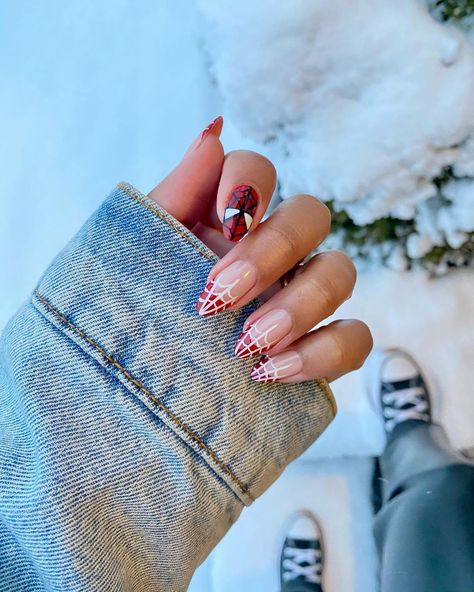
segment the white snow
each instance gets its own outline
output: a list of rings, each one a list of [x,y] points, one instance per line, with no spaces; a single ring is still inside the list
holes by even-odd
[[[270,150],[278,166],[284,196],[298,192],[310,192],[326,200],[334,199],[336,208],[345,208],[357,224],[365,224],[387,215],[419,221],[420,235],[409,243],[410,255],[419,256],[446,238],[451,247],[458,247],[465,238],[464,232],[474,230],[472,217],[461,222],[453,212],[437,215],[438,201],[432,199],[438,191],[432,181],[448,164],[460,175],[474,174],[474,53],[465,33],[437,22],[429,14],[425,5],[417,0],[389,1],[299,0],[294,2],[199,0],[199,4],[212,26],[205,29],[214,71],[228,111],[243,133],[261,142],[272,140]]]
[[[377,561],[372,531],[372,510],[370,498],[370,489],[373,465],[370,459],[344,459],[331,461],[309,462],[299,461],[288,468],[276,484],[249,508],[245,509],[237,522],[195,576],[189,592],[278,592],[278,563],[286,520],[294,511],[304,509],[311,510],[318,518],[322,526],[326,556],[326,567],[323,580],[327,592],[376,592]]]

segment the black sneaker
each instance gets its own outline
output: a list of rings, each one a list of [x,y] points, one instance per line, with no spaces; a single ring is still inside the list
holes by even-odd
[[[429,391],[419,366],[412,356],[400,349],[388,349],[375,352],[367,369],[369,382],[369,388],[375,405],[382,415],[386,432],[389,436],[396,426],[410,420],[414,420],[428,423],[432,422],[431,407],[431,401]]]
[[[281,592],[323,592],[321,581],[323,562],[323,554],[321,530],[317,521],[313,514],[307,511],[300,511],[291,517],[287,528],[280,559],[280,570]]]

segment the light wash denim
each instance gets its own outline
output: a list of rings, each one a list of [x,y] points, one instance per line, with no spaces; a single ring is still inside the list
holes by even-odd
[[[259,304],[255,301],[241,310],[203,319],[195,313],[195,302],[217,257],[181,224],[128,184],[120,184],[46,271],[32,297],[8,324],[1,341],[0,362],[0,592],[78,591],[180,592],[186,590],[194,571],[238,517],[242,509],[268,488],[289,462],[302,453],[326,427],[336,413],[333,398],[326,381],[311,381],[299,385],[255,384],[248,377],[253,361],[236,359],[232,350],[246,316]]]

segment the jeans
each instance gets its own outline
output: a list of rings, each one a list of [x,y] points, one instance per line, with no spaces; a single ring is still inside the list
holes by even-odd
[[[264,492],[286,467],[312,443],[335,416],[335,403],[326,381],[311,381],[298,385],[253,383],[248,377],[252,361],[236,359],[232,349],[247,315],[259,305],[256,301],[240,310],[205,319],[196,315],[194,304],[217,257],[182,225],[130,185],[120,184],[49,267],[33,294],[7,326],[0,344],[0,592],[79,591],[181,592],[186,589],[194,571],[239,516],[242,508]]]
[[[450,447],[443,429],[437,425],[414,420],[398,426],[381,459],[381,472],[385,482],[385,500],[375,519],[375,536],[381,559],[381,592],[472,592],[474,588],[474,466]]]

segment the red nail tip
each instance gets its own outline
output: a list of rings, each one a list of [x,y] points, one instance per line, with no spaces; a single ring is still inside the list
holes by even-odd
[[[234,352],[236,356],[242,359],[256,355],[263,352],[267,348],[260,346],[255,341],[255,339],[251,333],[245,330],[239,337],[236,343]]]
[[[291,320],[286,312],[277,309],[269,312],[264,315],[245,329],[239,337],[236,343],[234,352],[237,357],[241,358],[245,358],[268,352],[274,345],[288,333],[291,325]]]
[[[218,116],[202,131],[200,139],[203,140],[212,132],[219,123],[221,123],[223,118],[220,116]]]
[[[223,229],[223,233],[226,239],[236,242],[242,239],[247,233],[252,225],[253,219],[257,209],[259,197],[254,188],[249,185],[241,185],[234,188],[229,197],[224,214]]]
[[[256,364],[253,368],[251,374],[251,379],[257,382],[261,382],[270,383],[275,382],[278,378],[278,374],[273,366],[272,362],[270,358],[266,356],[264,356],[261,361]]]
[[[197,302],[196,309],[200,316],[210,316],[229,308],[234,303],[234,299],[227,294],[227,292],[222,290],[215,280],[212,280],[207,283]]]

